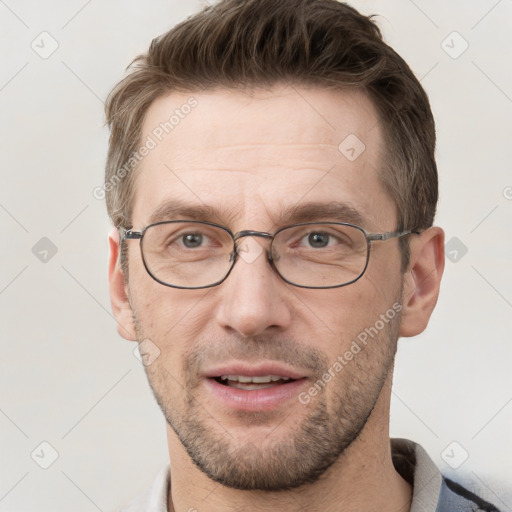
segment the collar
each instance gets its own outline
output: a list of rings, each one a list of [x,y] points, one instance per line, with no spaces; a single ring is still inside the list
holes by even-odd
[[[413,495],[410,512],[436,512],[443,481],[440,471],[424,449],[420,445],[409,440],[403,439],[395,438],[391,440],[391,447],[393,463],[398,473],[413,486]]]

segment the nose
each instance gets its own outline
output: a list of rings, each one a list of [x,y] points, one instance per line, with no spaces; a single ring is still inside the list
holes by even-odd
[[[242,240],[238,247],[238,259],[227,279],[218,287],[219,299],[219,306],[217,310],[217,320],[224,329],[235,331],[245,337],[255,336],[261,334],[270,329],[275,330],[283,330],[289,326],[292,316],[289,295],[288,284],[281,279],[269,264],[266,251],[268,244],[265,240],[258,240],[253,237],[247,237]]]

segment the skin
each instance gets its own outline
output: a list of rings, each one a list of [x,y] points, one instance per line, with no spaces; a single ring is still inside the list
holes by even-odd
[[[272,269],[263,254],[251,262],[239,259],[228,278],[218,287],[200,290],[181,290],[162,286],[150,277],[143,266],[137,241],[128,241],[129,283],[119,265],[119,239],[116,231],[111,232],[109,276],[112,306],[121,336],[130,340],[152,339],[161,354],[145,371],[166,418],[171,472],[168,510],[226,510],[409,511],[411,488],[392,467],[388,427],[393,364],[397,338],[417,335],[424,330],[437,300],[444,262],[442,229],[435,227],[411,238],[411,259],[406,272],[401,274],[398,240],[373,243],[369,265],[363,277],[347,287],[320,290],[295,288],[284,282]],[[386,155],[380,125],[373,105],[362,92],[276,86],[270,90],[238,91],[217,90],[194,93],[199,105],[140,163],[133,208],[133,229],[140,230],[150,223],[150,216],[162,202],[177,199],[195,205],[209,205],[217,214],[209,219],[236,231],[247,229],[274,232],[288,220],[279,217],[286,208],[309,202],[326,203],[341,201],[361,213],[361,227],[372,233],[396,230],[396,209],[378,177],[379,164]],[[398,301],[403,309],[307,406],[294,399],[272,411],[248,412],[227,410],[214,399],[198,375],[212,363],[239,361],[284,361],[306,378],[300,391],[306,391],[351,345],[352,341]],[[272,478],[268,477],[267,490],[240,490],[220,478],[234,467],[239,479],[253,471],[275,476],[274,485],[293,479],[295,469],[323,448],[334,457],[309,480],[296,469],[297,485],[283,490],[269,490]],[[174,92],[152,103],[143,126],[142,140],[192,95]],[[356,134],[367,148],[353,163],[338,151],[338,146],[349,134]],[[322,418],[314,432],[324,429],[325,437],[305,436],[302,429],[316,418]],[[201,457],[211,466],[202,470],[190,458],[196,446],[195,457]],[[303,440],[299,453],[291,441]],[[267,249],[265,240],[252,240]]]

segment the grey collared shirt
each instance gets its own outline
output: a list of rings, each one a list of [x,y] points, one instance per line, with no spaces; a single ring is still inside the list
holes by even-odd
[[[443,477],[436,465],[421,446],[411,441],[404,439],[391,439],[391,443],[393,462],[397,470],[405,480],[409,481],[413,488],[413,495],[410,512],[475,512],[480,511],[499,512],[497,508],[483,500],[463,487]],[[170,480],[170,472],[169,465],[165,465],[160,471],[150,488],[127,505],[119,512],[168,512],[167,505]]]

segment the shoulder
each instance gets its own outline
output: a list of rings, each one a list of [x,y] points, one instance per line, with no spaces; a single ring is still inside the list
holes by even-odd
[[[443,481],[440,492],[438,506],[436,512],[499,512],[499,509],[492,504],[486,501],[460,484],[443,476]]]
[[[440,471],[422,446],[409,440],[392,438],[391,443],[393,463],[397,472],[413,487],[413,497],[410,512],[499,512],[499,509],[462,485],[442,475]]]

